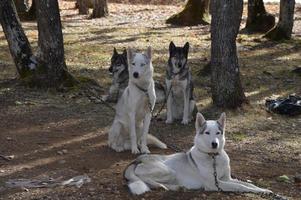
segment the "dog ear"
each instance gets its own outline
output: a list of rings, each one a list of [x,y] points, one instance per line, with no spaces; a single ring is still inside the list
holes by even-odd
[[[170,54],[176,49],[176,47],[174,43],[172,42],[174,41],[171,41],[169,46],[169,50]]]
[[[118,55],[118,53],[115,47],[114,46],[113,55],[114,56]]]
[[[127,50],[127,57],[128,61],[131,61],[133,59],[134,53],[131,47],[128,47]]]
[[[226,116],[225,112],[223,112],[220,117],[217,121],[220,126],[224,129],[225,127],[226,120]]]
[[[187,57],[189,50],[189,46],[190,48],[189,42],[186,42],[183,48],[185,54]]]
[[[206,121],[203,115],[202,114],[198,112],[196,116],[196,120],[195,125],[196,130],[199,130],[200,128]]]
[[[150,46],[147,48],[146,55],[150,60],[152,57],[152,48]]]
[[[124,56],[127,57],[127,52],[126,48],[124,48],[123,53]]]

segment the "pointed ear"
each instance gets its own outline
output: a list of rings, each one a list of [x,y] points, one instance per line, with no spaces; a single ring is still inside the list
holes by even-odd
[[[146,55],[150,60],[152,57],[152,48],[149,46],[146,51]]]
[[[223,112],[220,117],[217,121],[220,126],[224,129],[225,128],[226,118],[226,114]]]
[[[131,47],[128,47],[127,50],[127,59],[129,63],[133,58],[134,54],[134,53]]]
[[[113,55],[113,56],[118,55],[118,53],[115,47],[114,46]]]
[[[169,47],[169,51],[170,53],[174,51],[176,47],[174,43],[172,42],[174,41],[171,41]]]
[[[189,42],[186,42],[183,48],[185,55],[188,55],[190,44],[189,46]]]
[[[204,117],[201,113],[198,112],[196,116],[196,120],[195,125],[196,130],[199,130],[202,125],[204,125],[204,124],[206,121]]]
[[[127,52],[126,48],[124,48],[123,53],[124,56],[127,57]]]

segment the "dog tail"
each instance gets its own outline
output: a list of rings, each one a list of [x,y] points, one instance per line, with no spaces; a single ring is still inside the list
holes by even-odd
[[[132,194],[136,195],[140,195],[146,192],[150,191],[150,189],[147,184],[140,179],[135,173],[136,163],[134,162],[130,164],[124,172],[124,177],[128,182],[128,186]]]
[[[167,149],[167,145],[159,140],[159,139],[154,136],[150,134],[148,134],[147,137],[147,143],[150,144],[154,145],[162,149]]]

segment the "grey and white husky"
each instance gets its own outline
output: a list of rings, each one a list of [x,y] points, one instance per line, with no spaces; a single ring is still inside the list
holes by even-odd
[[[102,98],[104,101],[113,102],[117,102],[120,97],[122,96],[123,92],[127,86],[128,85],[129,77],[128,69],[127,56],[126,48],[125,50],[124,48],[123,53],[119,54],[115,47],[113,53],[111,60],[111,64],[109,70],[109,71],[112,75],[112,83],[110,87],[109,91],[107,95],[103,95]],[[165,101],[165,87],[161,84],[159,82],[155,81],[156,102],[156,103],[160,103]]]
[[[193,189],[203,189],[206,191],[216,191],[221,190],[227,192],[244,192],[263,193],[270,194],[272,191],[260,188],[252,184],[234,179],[231,178],[230,161],[228,156],[224,149],[225,141],[225,129],[226,117],[224,113],[223,113],[218,120],[210,120],[206,121],[202,114],[198,112],[195,123],[196,133],[193,146],[188,152],[178,153],[170,155],[141,155],[126,168],[124,172],[124,176],[128,183],[127,183],[131,193],[138,195],[142,194],[148,191],[152,188],[163,188],[167,190],[176,190],[180,188]]]
[[[153,76],[153,72],[151,48],[149,47],[145,54],[139,53],[134,53],[132,49],[128,48],[127,54],[128,62],[129,80],[128,85],[118,101],[116,108],[116,114],[111,128],[109,132],[108,145],[113,149],[118,152],[130,149],[133,154],[142,153],[150,153],[147,144],[153,144],[161,148],[166,148],[166,145],[156,138],[148,133],[151,120],[151,113],[155,105],[156,97]]]
[[[192,80],[192,76],[189,68],[187,64],[189,48],[189,44],[188,42],[182,47],[176,47],[172,41],[169,47],[169,52],[170,54],[166,71],[166,90],[168,95],[167,100],[167,116],[166,123],[172,123],[176,119],[182,120],[182,124],[188,124],[192,119],[193,113],[197,112],[196,104],[193,97],[193,90],[194,88]]]

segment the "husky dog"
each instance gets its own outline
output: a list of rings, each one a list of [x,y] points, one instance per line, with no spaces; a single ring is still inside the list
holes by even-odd
[[[153,136],[148,134],[151,117],[151,113],[154,107],[156,99],[153,77],[153,68],[151,60],[151,47],[149,47],[145,54],[139,53],[134,53],[130,47],[127,52],[129,71],[129,82],[127,87],[118,101],[116,108],[116,113],[114,121],[109,133],[108,143],[110,147],[118,152],[131,149],[133,154],[142,153],[150,153],[147,144],[153,144],[161,148],[166,148],[166,145]]]
[[[174,119],[182,119],[182,124],[188,124],[192,118],[193,112],[197,112],[196,104],[193,98],[193,89],[194,89],[192,80],[192,76],[189,68],[187,65],[188,54],[189,48],[189,43],[187,42],[182,49],[182,47],[176,47],[172,41],[169,47],[170,58],[169,56],[168,65],[166,71],[166,90],[168,95],[167,100],[167,116],[166,123],[172,123]]]
[[[114,48],[113,55],[111,59],[111,66],[110,64],[109,72],[113,75],[112,78],[112,85],[111,85],[109,90],[108,95],[104,95],[102,96],[102,100],[110,102],[117,102],[120,97],[122,96],[123,92],[127,86],[128,85],[129,77],[128,68],[127,57],[127,53],[125,49],[124,48],[123,53],[119,54],[116,49],[117,48]],[[165,87],[161,84],[159,82],[155,82],[156,102],[156,103],[160,103],[165,101]]]
[[[124,172],[124,176],[128,182],[128,186],[132,194],[139,195],[151,190],[149,189],[161,187],[167,190],[176,190],[180,188],[193,189],[203,189],[206,191],[220,191],[236,192],[273,193],[269,190],[260,188],[252,184],[244,182],[231,178],[230,161],[228,156],[224,149],[225,141],[225,125],[226,117],[223,112],[218,120],[210,120],[206,121],[201,113],[198,113],[195,121],[196,134],[194,140],[194,145],[188,152],[178,153],[170,155],[141,155],[126,168]]]
[[[105,95],[101,98],[105,101],[112,102],[116,102],[120,98],[123,93],[124,90],[127,86],[129,77],[128,72],[127,53],[125,48],[123,51],[123,53],[119,54],[116,49],[117,48],[114,48],[113,55],[111,59],[111,64],[109,70],[109,72],[113,75],[112,80],[112,84],[110,87],[108,95]]]

